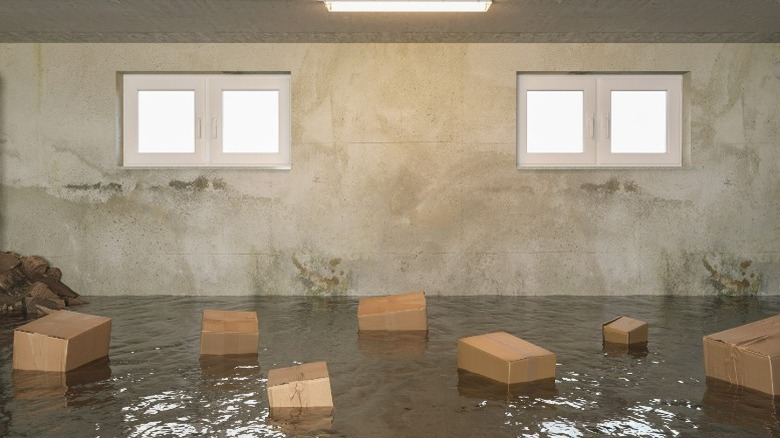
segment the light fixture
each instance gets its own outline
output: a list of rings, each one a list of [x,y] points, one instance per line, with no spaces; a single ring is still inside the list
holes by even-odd
[[[493,1],[489,0],[379,0],[323,0],[329,12],[335,12],[483,12],[487,11]]]

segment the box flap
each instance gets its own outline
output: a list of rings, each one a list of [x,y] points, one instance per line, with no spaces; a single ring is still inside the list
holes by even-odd
[[[628,333],[647,325],[647,323],[643,321],[637,320],[629,317],[623,316],[614,319],[603,324],[603,326],[608,326],[611,328],[618,330],[622,332]]]
[[[426,305],[425,296],[423,291],[387,296],[364,298],[359,301],[358,310],[358,317],[384,313],[424,309]]]
[[[36,333],[56,338],[69,340],[88,330],[110,321],[110,318],[91,315],[75,312],[62,310],[57,311],[26,324],[15,329],[19,331],[31,333]]]
[[[780,314],[772,317],[761,320],[741,326],[705,336],[705,339],[709,339],[731,345],[739,349],[761,355],[771,357],[775,357],[780,355]]]
[[[257,313],[252,311],[236,311],[214,310],[203,310],[202,329],[203,332],[242,333],[258,333],[258,326]]]
[[[268,375],[268,386],[275,386],[293,382],[311,380],[329,377],[326,362],[321,361],[319,362],[308,363],[296,366],[269,370]]]
[[[553,353],[543,348],[521,339],[505,332],[497,332],[493,333],[469,337],[461,339],[461,341],[496,357],[509,362],[525,359],[530,357],[534,357],[552,355]]]

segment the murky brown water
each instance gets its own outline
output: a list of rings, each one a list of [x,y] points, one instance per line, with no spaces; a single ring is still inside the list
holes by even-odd
[[[778,409],[771,398],[705,380],[701,336],[779,313],[780,298],[720,299],[709,297],[428,297],[430,331],[427,339],[408,335],[397,339],[358,336],[356,320],[357,300],[272,297],[233,298],[143,297],[121,298],[97,297],[79,311],[114,318],[110,361],[67,376],[67,380],[44,378],[34,373],[12,372],[12,330],[24,320],[0,315],[0,437],[152,437],[175,436],[259,437],[309,436],[384,437],[693,436],[735,437],[780,435]],[[507,387],[458,373],[456,366],[457,338],[503,329],[557,353],[559,363],[554,387]],[[329,430],[310,430],[329,422],[280,426],[269,421],[265,385],[268,369],[326,359],[330,371],[335,407]],[[260,355],[256,358],[201,359],[199,352],[200,313],[205,308],[257,310],[260,320]],[[634,354],[602,351],[600,323],[622,313],[651,323],[648,353]]]

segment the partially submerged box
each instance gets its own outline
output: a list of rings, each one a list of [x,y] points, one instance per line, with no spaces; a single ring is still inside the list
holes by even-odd
[[[613,344],[635,345],[646,344],[648,341],[648,323],[625,316],[620,316],[602,324],[603,342]]]
[[[428,339],[428,331],[359,331],[358,336],[357,349],[366,356],[384,360],[406,360],[424,355],[427,347]]]
[[[267,389],[270,409],[272,416],[281,416],[286,417],[290,415],[291,409],[312,409],[320,412],[332,410],[333,405],[329,375],[326,362],[321,361],[285,368],[273,369],[269,371],[268,376]]]
[[[555,378],[556,355],[545,349],[505,332],[496,332],[488,334],[462,338],[458,342],[458,368],[478,374],[503,383],[510,384],[535,381]]]
[[[780,395],[780,314],[772,317],[716,333],[704,336],[703,341],[706,376],[759,391],[771,395]]]
[[[425,296],[423,291],[402,294],[378,297],[364,298],[359,301],[358,310],[358,319],[359,331],[383,330],[388,331],[427,331],[427,313]]]
[[[14,332],[13,359],[13,368],[20,370],[66,372],[101,358],[108,356],[111,331],[111,319],[109,318],[62,310],[54,312],[17,328]]]
[[[96,386],[90,386],[85,390],[85,385],[98,384],[102,381],[106,381],[111,377],[111,370],[108,357],[104,357],[67,372],[52,372],[21,370],[14,370],[12,374],[14,398],[26,400],[39,400],[48,399],[52,402],[55,398],[70,395],[76,395],[86,390],[94,391]],[[108,385],[107,381],[102,385]]]
[[[202,318],[201,343],[201,355],[225,355],[248,354],[257,354],[259,335],[257,313],[252,311],[204,310]]]

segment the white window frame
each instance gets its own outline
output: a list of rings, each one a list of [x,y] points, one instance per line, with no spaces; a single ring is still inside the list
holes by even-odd
[[[531,168],[648,167],[682,167],[682,90],[683,78],[681,74],[528,74],[519,73],[517,80],[518,97],[517,124],[517,169]],[[584,92],[583,109],[583,141],[584,149],[582,153],[528,153],[527,148],[527,92],[532,91],[559,91],[578,90]],[[666,153],[612,153],[610,140],[611,91],[666,91]]]
[[[122,140],[123,167],[251,167],[275,169],[291,169],[291,82],[289,74],[179,74],[157,73],[145,74],[126,73],[121,76],[123,89]],[[138,91],[159,91],[182,90],[195,91],[195,103],[194,124],[195,130],[195,153],[140,153],[138,145]],[[273,91],[279,92],[278,125],[278,153],[223,153],[222,148],[222,94],[224,90]]]

